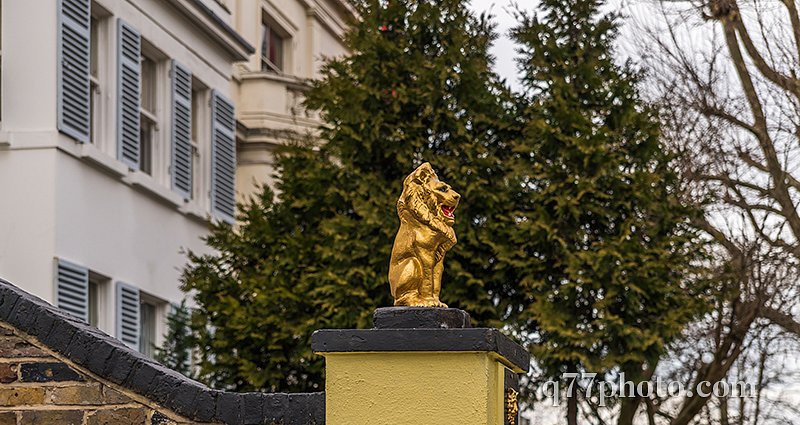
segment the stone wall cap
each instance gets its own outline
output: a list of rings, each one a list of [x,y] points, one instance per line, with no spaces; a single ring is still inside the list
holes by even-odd
[[[167,368],[85,322],[20,289],[7,281],[0,279],[0,320],[37,340],[42,345],[59,354],[71,362],[104,379],[142,396],[190,420],[198,422],[215,422],[235,425],[256,424],[308,425],[325,424],[325,397],[323,392],[313,393],[235,393],[212,389],[179,373]]]
[[[359,330],[349,329],[341,330],[329,329],[316,331],[312,336],[312,350],[317,353],[391,352],[492,352],[504,359],[517,372],[528,372],[530,368],[530,355],[526,349],[509,338],[496,329],[490,328],[437,329],[418,328],[414,329],[365,329]]]

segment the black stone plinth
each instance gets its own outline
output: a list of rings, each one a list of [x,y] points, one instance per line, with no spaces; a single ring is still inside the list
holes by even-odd
[[[462,329],[471,327],[469,314],[463,310],[452,308],[408,307],[386,307],[376,309],[373,316],[373,325],[375,329]]]
[[[312,350],[317,353],[389,352],[493,352],[504,358],[509,363],[522,372],[528,372],[530,365],[530,355],[524,348],[504,335],[499,330],[490,328],[438,329],[413,328],[415,329],[328,329],[318,330],[312,334]]]

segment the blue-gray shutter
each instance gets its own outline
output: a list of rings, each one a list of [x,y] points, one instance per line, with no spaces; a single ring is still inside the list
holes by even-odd
[[[119,19],[118,32],[118,52],[117,135],[118,139],[117,150],[117,158],[133,169],[140,169],[140,120],[141,62],[141,39],[139,31]]]
[[[74,264],[64,260],[58,259],[56,266],[56,304],[59,308],[76,317],[88,322],[89,318],[89,297],[88,292],[89,276],[89,272],[87,268]]]
[[[57,104],[58,130],[82,143],[88,143],[90,139],[91,114],[90,109],[90,45],[91,29],[90,0],[59,0],[58,7],[58,73],[57,90],[58,100]]]
[[[140,314],[140,297],[139,290],[134,286],[121,282],[117,282],[116,289],[116,334],[117,338],[130,347],[139,350]]]
[[[171,177],[173,190],[186,199],[192,199],[193,172],[192,167],[193,162],[191,138],[192,120],[192,72],[173,59],[172,64],[172,127],[171,131],[172,151]]]
[[[217,217],[229,223],[234,223],[235,205],[235,183],[236,161],[235,126],[234,106],[232,102],[214,90],[211,97],[212,149],[211,202],[212,210]]]

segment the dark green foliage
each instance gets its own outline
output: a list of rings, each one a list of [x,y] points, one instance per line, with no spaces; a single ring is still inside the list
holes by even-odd
[[[167,332],[164,336],[164,344],[160,347],[156,348],[154,356],[155,360],[168,367],[186,376],[191,377],[191,354],[194,342],[192,338],[190,324],[190,311],[183,300],[180,305],[175,307],[167,316]]]
[[[193,292],[197,303],[194,328],[199,337],[202,376],[216,386],[241,390],[302,391],[322,389],[323,359],[310,351],[310,333],[319,328],[370,328],[373,309],[392,304],[387,277],[391,246],[399,224],[395,204],[401,192],[403,178],[423,161],[430,161],[443,179],[461,193],[466,202],[456,211],[459,242],[447,257],[442,301],[466,310],[481,324],[488,324],[497,318],[488,282],[495,279],[493,253],[487,241],[494,237],[492,218],[507,204],[502,177],[505,110],[500,103],[509,97],[491,73],[487,48],[494,34],[486,20],[469,13],[466,0],[385,2],[373,0],[357,3],[361,19],[345,38],[353,56],[329,62],[308,96],[308,107],[321,111],[325,124],[322,147],[300,142],[281,151],[277,159],[279,198],[268,189],[241,210],[239,230],[218,225],[207,242],[218,254],[191,257],[182,288]]]
[[[621,365],[625,370],[655,363],[665,347],[702,308],[702,289],[694,285],[691,266],[701,251],[686,221],[695,211],[679,203],[676,176],[669,170],[669,158],[662,150],[654,111],[641,101],[636,88],[639,78],[629,65],[619,66],[612,61],[615,27],[612,17],[598,18],[595,2],[544,0],[544,19],[526,18],[513,34],[520,44],[526,94],[515,100],[491,73],[487,48],[494,35],[487,21],[468,12],[466,0],[416,1],[363,0],[356,5],[362,18],[345,37],[352,56],[330,62],[308,96],[308,107],[322,111],[324,144],[295,143],[277,156],[277,197],[267,188],[249,204],[241,206],[240,227],[216,226],[207,243],[217,254],[191,256],[182,287],[193,294],[198,305],[192,324],[199,343],[201,377],[214,385],[238,390],[303,391],[322,389],[323,360],[310,351],[310,333],[319,328],[369,328],[373,308],[392,304],[386,276],[392,243],[399,223],[394,207],[405,176],[423,161],[430,161],[441,177],[463,195],[455,226],[459,241],[446,258],[442,301],[468,311],[479,326],[500,326],[502,321],[523,337],[530,336],[534,353],[549,378],[569,369],[601,372]]]
[[[520,277],[517,292],[507,299],[513,312],[509,318],[523,334],[532,335],[533,351],[547,378],[558,377],[568,369],[603,372],[618,366],[641,373],[643,364],[653,369],[664,349],[703,308],[702,287],[693,280],[693,267],[702,251],[696,234],[688,227],[688,218],[697,211],[680,203],[677,177],[669,168],[670,159],[660,141],[656,112],[641,99],[636,87],[640,77],[630,64],[615,65],[613,47],[617,27],[612,16],[598,16],[598,2],[577,0],[543,0],[539,17],[524,16],[512,35],[521,46],[519,62],[526,91],[519,107],[525,124],[523,137],[514,145],[513,180],[522,188],[511,225],[504,227],[509,244],[498,249],[500,263],[515,268]]]

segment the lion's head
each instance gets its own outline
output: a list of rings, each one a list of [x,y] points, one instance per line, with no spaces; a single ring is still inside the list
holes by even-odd
[[[405,178],[402,193],[397,203],[397,209],[401,220],[416,220],[444,233],[455,243],[455,235],[452,229],[455,219],[455,211],[459,203],[460,195],[447,184],[439,180],[430,164],[426,162]]]

